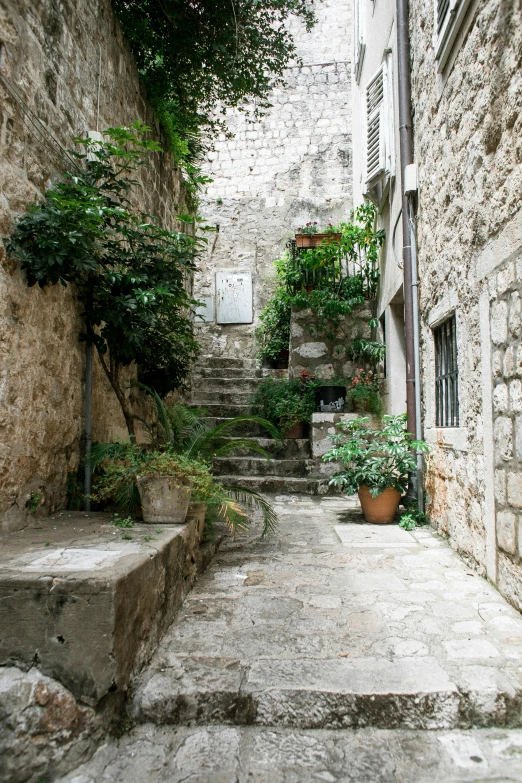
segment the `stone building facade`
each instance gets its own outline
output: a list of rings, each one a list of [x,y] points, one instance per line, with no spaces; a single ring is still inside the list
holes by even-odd
[[[153,115],[142,93],[134,61],[113,14],[109,0],[87,3],[76,0],[0,0],[0,234],[5,237],[28,203],[35,202],[69,164],[63,150],[71,146],[72,138],[96,129],[99,60],[101,51],[100,128],[129,124],[138,119],[153,126]],[[31,493],[43,495],[42,511],[64,506],[67,474],[78,467],[84,415],[84,349],[77,339],[81,328],[81,308],[71,287],[29,288],[17,264],[8,259],[0,244],[0,352],[1,356],[0,413],[0,523],[5,530],[25,525]],[[148,213],[158,215],[166,226],[172,225],[183,198],[182,176],[169,155],[156,154],[151,169],[145,174],[138,206]],[[93,401],[93,437],[100,440],[125,435],[124,421],[114,394],[96,362]]]
[[[226,119],[231,138],[220,137],[210,155],[208,170],[213,182],[201,207],[201,212],[207,223],[220,229],[209,238],[207,255],[195,281],[196,296],[213,298],[208,323],[200,325],[198,330],[204,353],[254,359],[257,349],[254,332],[261,311],[271,294],[274,278],[273,262],[282,255],[296,228],[311,219],[323,224],[348,219],[352,203],[350,48],[351,3],[341,0],[322,0],[313,4],[318,21],[310,33],[296,20],[290,23],[301,62],[286,70],[284,86],[274,90],[271,96],[272,107],[260,121],[252,123],[241,113],[229,109]],[[216,322],[216,272],[220,270],[236,270],[252,274],[253,310],[251,323],[221,325]]]
[[[433,4],[417,0],[411,4],[412,83],[415,157],[419,167],[418,230],[424,419],[426,437],[434,444],[426,475],[431,519],[462,553],[481,568],[511,602],[522,610],[522,569],[517,515],[521,502],[522,467],[514,441],[520,404],[520,374],[515,358],[521,330],[519,282],[521,268],[515,263],[522,250],[522,78],[519,55],[522,44],[522,10],[519,3],[500,0],[462,3],[445,47],[437,40]],[[456,318],[459,409],[458,427],[436,427],[434,407],[434,329],[454,314]]]

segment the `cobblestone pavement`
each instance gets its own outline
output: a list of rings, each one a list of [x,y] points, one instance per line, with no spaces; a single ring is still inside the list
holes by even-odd
[[[131,714],[137,725],[122,740],[104,745],[91,761],[62,780],[68,783],[182,783],[244,783],[306,783],[316,781],[371,783],[424,783],[468,781],[522,781],[522,707],[522,618],[485,580],[471,570],[447,544],[427,528],[408,533],[395,526],[365,525],[352,500],[332,498],[277,498],[281,521],[279,533],[267,541],[255,537],[226,544],[186,600],[180,615],[137,683]]]

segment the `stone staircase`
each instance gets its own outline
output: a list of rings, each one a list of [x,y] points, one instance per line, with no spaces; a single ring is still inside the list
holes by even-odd
[[[254,452],[241,449],[214,460],[214,472],[224,484],[229,486],[239,484],[264,493],[309,495],[324,494],[328,491],[327,479],[314,476],[315,462],[311,459],[309,439],[289,439],[281,442],[267,437],[266,431],[256,423],[245,423],[238,426],[232,437],[241,438],[255,436],[270,455],[269,459],[259,456]],[[251,360],[228,357],[216,357],[202,356],[194,369],[192,383],[192,407],[205,407],[210,415],[203,420],[211,426],[250,413],[249,400],[261,378],[261,373]]]

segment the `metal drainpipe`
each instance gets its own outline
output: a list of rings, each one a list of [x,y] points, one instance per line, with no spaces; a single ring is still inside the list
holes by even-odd
[[[412,118],[411,103],[409,19],[409,0],[396,0],[398,71],[399,117],[400,160],[401,164],[403,251],[404,277],[405,327],[407,391],[407,424],[409,432],[416,438],[421,432],[419,342],[416,258],[413,204],[404,192],[405,168],[413,162]],[[417,473],[414,484],[414,489],[420,511],[423,505],[422,490],[422,457],[417,457]]]

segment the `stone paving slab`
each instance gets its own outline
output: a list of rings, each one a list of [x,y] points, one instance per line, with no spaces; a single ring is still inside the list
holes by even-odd
[[[277,535],[265,541],[254,535],[226,545],[185,603],[182,614],[165,636],[149,667],[139,679],[132,715],[142,722],[254,724],[305,728],[461,728],[489,726],[522,727],[522,617],[483,578],[471,570],[441,538],[426,528],[407,533],[396,526],[380,527],[365,524],[353,499],[284,496],[274,499],[281,521]]]
[[[222,726],[187,728],[165,728],[150,724],[137,727],[119,741],[103,745],[91,760],[55,783],[486,783],[520,783],[522,779],[522,731],[494,729],[452,732],[393,731],[369,729],[357,731],[304,731]]]

